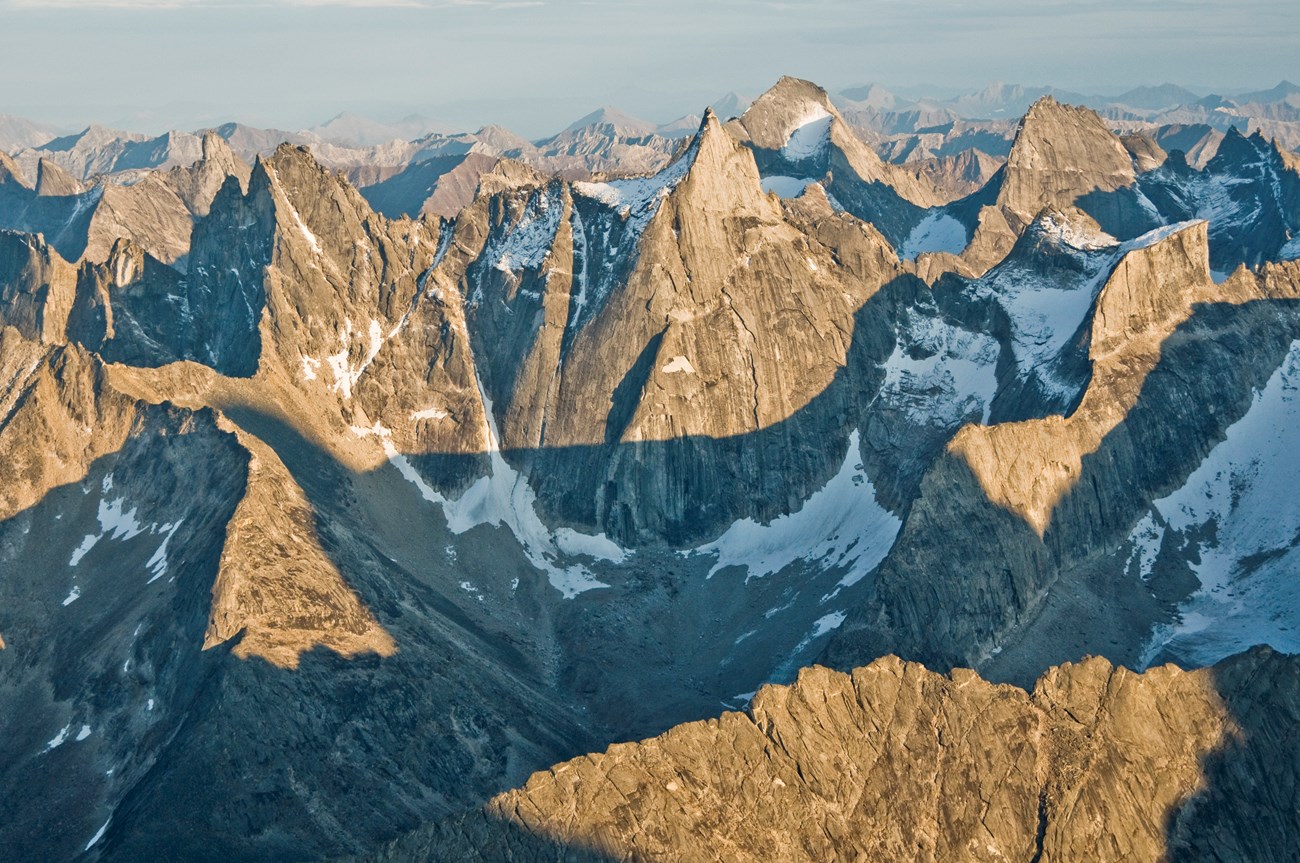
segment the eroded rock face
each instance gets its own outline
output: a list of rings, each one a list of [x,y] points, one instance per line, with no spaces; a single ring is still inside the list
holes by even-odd
[[[67,319],[72,307],[76,276],[75,269],[38,236],[3,230],[0,234],[0,295],[0,323],[16,328],[25,338],[47,344],[58,344],[64,342]]]
[[[734,136],[753,148],[763,174],[822,180],[839,205],[873,225],[897,248],[924,216],[924,209],[947,201],[943,191],[923,172],[916,172],[886,162],[858,138],[823,89],[807,81],[785,77],[756,101],[742,116],[728,125]]]
[[[1096,113],[1085,108],[1063,105],[1048,95],[1035,103],[1021,122],[1006,162],[984,189],[954,207],[973,230],[971,242],[962,257],[979,273],[1003,258],[1021,232],[1044,208],[1065,209],[1079,205],[1084,196],[1115,192],[1132,186],[1138,178],[1132,155]],[[1128,208],[1115,218],[1132,220]],[[1117,197],[1110,199],[1137,208],[1135,203]],[[1140,230],[1124,235],[1135,236]]]
[[[988,684],[966,669],[944,676],[887,657],[848,675],[806,668],[793,686],[763,688],[746,714],[729,712],[714,720],[681,726],[660,737],[608,749],[536,774],[520,789],[498,796],[479,812],[422,830],[365,859],[378,861],[489,860],[824,860],[858,856],[880,861],[1210,859],[1286,860],[1297,819],[1287,800],[1300,763],[1284,741],[1293,740],[1300,679],[1295,660],[1264,651],[1191,674],[1168,665],[1139,675],[1096,658],[1050,670],[1031,691]],[[1222,764],[1220,753],[1254,750],[1281,756],[1269,766],[1253,761],[1268,778],[1259,785]],[[1255,815],[1257,805],[1280,816],[1263,823]],[[1214,830],[1196,820],[1213,810]]]
[[[1261,388],[1282,361],[1297,331],[1292,265],[1214,285],[1208,274],[1205,224],[1200,222],[1125,255],[1099,293],[1090,326],[1091,381],[1071,414],[961,429],[927,475],[893,552],[878,575],[876,600],[862,617],[849,621],[837,635],[827,656],[847,668],[881,652],[894,651],[941,666],[1005,662],[992,657],[1010,634],[1039,616],[1060,578],[1086,580],[1081,570],[1095,566],[1107,574],[1100,592],[1130,599],[1114,599],[1153,624],[1164,616],[1157,608],[1135,612],[1152,601],[1149,585],[1124,577],[1125,560],[1111,558],[1150,500],[1176,486],[1249,408],[1251,388]],[[934,553],[936,539],[955,524],[979,525],[960,560]],[[1142,661],[1139,640],[1119,649],[1128,662]],[[1107,616],[1101,595],[1078,602]],[[1180,372],[1191,363],[1203,372],[1191,379]]]
[[[874,659],[889,653],[1028,685],[1049,666],[1096,652],[1139,668],[1166,656],[1203,665],[1248,646],[1241,610],[1282,609],[1298,520],[1269,519],[1266,545],[1240,539],[1269,476],[1288,476],[1288,438],[1244,448],[1239,423],[1285,402],[1300,367],[1300,265],[1287,260],[1288,162],[1249,139],[1228,141],[1215,171],[1193,174],[1145,140],[1120,141],[1093,115],[1044,101],[1026,119],[1007,167],[980,194],[950,207],[918,165],[886,165],[853,134],[818,87],[788,78],[726,127],[710,114],[658,173],[586,183],[547,175],[499,153],[522,144],[498,130],[425,139],[471,167],[461,176],[428,171],[469,203],[453,219],[389,217],[305,150],[248,137],[264,155],[250,169],[214,134],[193,166],[134,176],[134,185],[40,195],[0,170],[0,221],[47,235],[0,234],[0,694],[16,705],[0,774],[41,790],[9,804],[0,841],[50,859],[208,859],[316,858],[371,850],[400,832],[468,811],[555,761],[732,708],[819,657],[858,676],[816,672],[792,690],[767,690],[754,709],[558,770],[481,817],[449,821],[420,840],[528,855],[687,855],[701,847],[818,858],[840,844],[870,856],[1077,859],[1090,844],[1145,859],[1173,840],[1200,849],[1195,818],[1177,806],[1202,755],[1240,753],[1245,770],[1272,777],[1233,736],[1207,677],[1158,671],[1141,678],[1096,664],[1050,674],[1035,695]],[[586,158],[622,134],[610,117],[566,139]],[[844,755],[841,730],[897,724],[886,744]],[[1213,182],[1242,193],[1208,224],[1192,217]],[[1221,214],[1250,213],[1274,178],[1282,184],[1264,219],[1216,226]],[[1241,573],[1234,609],[1214,605],[1223,570]],[[724,791],[756,807],[746,821],[718,809]],[[741,775],[725,774],[713,748],[734,746]],[[1216,273],[1223,254],[1265,266]],[[1282,621],[1264,630],[1273,645],[1292,645]],[[401,160],[351,169],[377,178]],[[1213,519],[1180,501],[1215,500]],[[80,813],[50,827],[48,808]],[[1202,637],[1185,624],[1212,615]]]

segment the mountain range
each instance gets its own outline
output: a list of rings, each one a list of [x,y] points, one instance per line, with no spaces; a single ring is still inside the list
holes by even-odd
[[[784,77],[765,93],[659,127],[605,108],[532,143],[495,126],[464,134],[425,129],[378,144],[371,124],[344,117],[332,126],[352,143],[236,126],[145,139],[95,128],[0,155],[0,832],[12,859],[60,861],[209,860],[1292,860],[1300,830],[1300,581],[1300,458],[1300,159],[1282,138],[1215,119],[1198,138],[1176,87],[1138,88],[1123,113],[1069,104],[1070,94],[1005,87],[931,106],[869,87],[834,96],[812,82]],[[1285,86],[1231,105],[1272,105],[1274,128],[1294,94]]]

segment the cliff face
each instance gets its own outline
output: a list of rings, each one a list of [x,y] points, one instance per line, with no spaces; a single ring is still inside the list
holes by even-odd
[[[1294,740],[1300,678],[1295,660],[1262,651],[1192,674],[1166,665],[1139,675],[1096,658],[1050,670],[1030,692],[988,684],[966,669],[945,676],[888,657],[846,675],[810,667],[789,687],[764,687],[748,709],[556,766],[488,803],[482,811],[420,831],[365,859],[378,861],[491,860],[789,860],[868,859],[884,861],[1290,859],[1297,824],[1292,791],[1300,763],[1284,741]],[[1220,759],[1229,751],[1261,770],[1250,780]],[[1266,765],[1250,752],[1274,752],[1281,756]]]
[[[1118,193],[1135,185],[1137,174],[1133,158],[1117,135],[1092,110],[1061,104],[1048,95],[1034,104],[1022,120],[1005,164],[981,191],[951,207],[972,230],[971,241],[961,257],[977,272],[985,271],[1009,252],[1015,240],[1044,208],[1061,209],[1084,205],[1085,200],[1106,200],[1088,211],[1110,231],[1127,238],[1157,225],[1134,202]],[[1118,232],[1113,225],[1120,222],[1132,230]],[[1097,208],[1114,218],[1101,219]]]
[[[1205,224],[1200,222],[1124,253],[1103,285],[1082,331],[1089,335],[1090,380],[1071,413],[961,429],[929,471],[893,551],[878,575],[875,601],[839,631],[827,656],[846,667],[888,650],[939,665],[982,664],[1024,681],[1011,670],[1026,659],[993,658],[1010,635],[1043,616],[1061,579],[1076,583],[1083,595],[1065,604],[1077,613],[1116,614],[1110,603],[1119,602],[1152,627],[1165,616],[1152,602],[1152,591],[1184,599],[1193,587],[1132,581],[1129,533],[1149,502],[1176,488],[1252,406],[1252,390],[1261,390],[1287,356],[1297,334],[1293,265],[1214,284],[1208,276]],[[979,525],[960,560],[935,552],[937,536],[947,535],[953,524]],[[1140,640],[1110,648],[1128,662],[1143,662]],[[1037,630],[1034,649],[1051,642],[1047,632]],[[1189,364],[1201,370],[1195,378],[1182,374]]]
[[[410,848],[541,855],[758,856],[824,857],[832,845],[885,857],[1078,859],[1087,843],[1139,859],[1205,841],[1183,800],[1218,756],[1264,778],[1272,836],[1291,816],[1268,761],[1276,729],[1264,721],[1262,756],[1233,736],[1287,703],[1258,702],[1253,674],[1285,693],[1290,661],[1257,656],[1207,673],[1135,675],[1095,663],[1050,673],[1034,694],[876,659],[889,654],[1028,686],[1048,668],[1093,654],[1140,669],[1165,660],[1203,667],[1262,642],[1297,651],[1300,448],[1300,286],[1286,161],[1253,139],[1228,139],[1211,171],[1113,135],[1096,116],[1045,100],[1026,117],[1006,167],[976,196],[944,206],[915,167],[885,165],[852,134],[822,89],[787,78],[735,122],[707,116],[657,173],[578,182],[489,155],[455,219],[388,217],[303,148],[271,145],[251,168],[209,134],[200,162],[86,190],[46,179],[40,195],[0,165],[0,221],[27,231],[0,233],[0,631],[0,787],[38,791],[0,796],[0,843],[33,858],[253,860],[367,853],[402,832],[439,822]],[[855,674],[813,673],[791,690],[766,690],[752,710],[574,764],[455,821],[548,764],[735,708],[817,660]],[[427,147],[523,146],[487,131],[427,139]],[[618,130],[570,135],[581,150]],[[1224,274],[1220,261],[1264,262]]]

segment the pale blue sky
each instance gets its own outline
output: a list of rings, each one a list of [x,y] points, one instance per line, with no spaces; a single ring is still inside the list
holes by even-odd
[[[1001,80],[1108,93],[1168,80],[1205,91],[1257,89],[1300,76],[1300,3],[1295,0],[1060,0],[964,2],[953,0],[786,0],[780,3],[731,0],[543,0],[539,2],[439,0],[0,0],[0,111],[73,126],[92,121],[147,127],[193,127],[232,119],[289,129],[315,124],[344,109],[390,118],[416,111],[464,128],[495,120],[534,137],[556,130],[604,102],[658,121],[691,111],[731,89],[755,95],[783,73],[811,78],[833,90],[862,82],[968,90]]]

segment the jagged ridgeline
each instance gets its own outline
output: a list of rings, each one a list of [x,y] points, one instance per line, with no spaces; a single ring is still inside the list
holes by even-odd
[[[915,166],[862,134],[865,99],[843,103],[806,81],[784,79],[752,104],[666,131],[606,110],[531,144],[495,128],[359,149],[233,127],[149,143],[96,130],[0,158],[0,551],[0,842],[12,860],[1134,860],[1295,860],[1300,706],[1300,550],[1300,168],[1279,143],[1232,130],[1193,156],[1046,96],[1031,106],[999,154],[967,147]],[[935,151],[993,134],[953,128]]]

